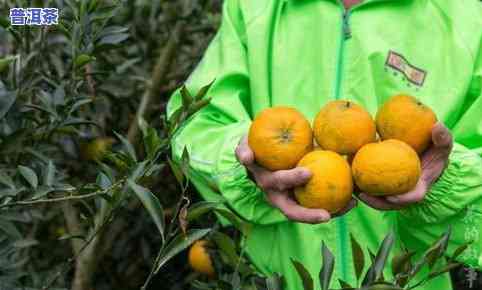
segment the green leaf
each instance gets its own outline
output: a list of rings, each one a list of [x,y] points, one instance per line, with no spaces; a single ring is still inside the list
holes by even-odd
[[[173,173],[175,177],[179,184],[179,185],[183,186],[184,184],[184,175],[177,165],[170,159],[168,159],[168,163],[170,166],[171,170]]]
[[[425,252],[424,256],[430,269],[434,266],[437,260],[442,257],[447,248],[449,239],[451,234],[451,228],[449,228],[436,243],[435,243]]]
[[[38,187],[34,194],[31,198],[32,199],[39,199],[43,197],[54,190],[55,189],[50,186],[42,185]]]
[[[266,282],[267,290],[282,290],[282,279],[280,275],[276,273],[275,273],[270,276],[266,278]]]
[[[85,241],[85,237],[81,235],[77,235],[68,234],[64,235],[58,238],[57,240],[61,241],[62,240],[81,239],[79,240]]]
[[[23,129],[19,129],[12,133],[7,137],[3,139],[3,143],[0,144],[0,152],[2,152],[2,154],[8,154],[13,152],[17,152],[23,148],[23,143],[28,137],[31,132],[30,130],[22,128]]]
[[[212,211],[214,211],[225,218],[228,219],[231,224],[239,230],[245,235],[249,234],[251,227],[251,225],[243,220],[230,210],[222,205],[222,203],[218,202],[213,202],[201,201],[203,202],[198,202],[193,205],[188,209],[188,213],[186,219],[187,221],[191,221],[199,218],[200,216]]]
[[[99,34],[99,38],[101,38],[109,35],[123,33],[128,31],[129,30],[127,27],[112,25],[114,26],[109,26],[103,29],[101,33]]]
[[[126,33],[116,33],[118,34],[113,34],[107,35],[103,37],[99,40],[97,44],[98,46],[105,45],[116,45],[122,42],[128,38],[130,34]]]
[[[452,256],[451,259],[455,261],[457,257],[465,251],[472,243],[472,241],[465,243],[460,246],[454,251]]]
[[[145,160],[137,164],[136,165],[135,169],[134,169],[129,178],[134,181],[140,178],[144,174],[145,168],[148,162],[150,162],[147,160]]]
[[[404,273],[410,270],[411,259],[414,255],[416,251],[409,251],[411,252],[406,252],[399,255],[394,256],[392,259],[392,272],[393,276],[396,276],[397,274]]]
[[[172,258],[179,253],[184,250],[191,245],[191,244],[207,235],[212,229],[195,229],[193,230],[189,230],[185,235],[181,233],[176,236],[166,247],[161,253],[161,257],[158,262],[155,266],[155,271],[156,275],[160,269]]]
[[[90,2],[87,10],[90,12],[95,11],[95,10],[98,6],[99,3],[98,0],[91,0]]]
[[[321,288],[323,290],[328,290],[331,280],[334,268],[334,264],[335,262],[333,254],[330,251],[327,247],[323,241],[322,246],[322,267],[320,271],[319,276]]]
[[[37,188],[38,184],[38,178],[35,172],[31,169],[27,167],[20,165],[18,166],[18,170],[20,173],[25,179],[33,188]]]
[[[183,108],[181,107],[180,107],[172,113],[167,122],[169,126],[169,132],[172,134],[174,134],[177,129],[179,125],[180,119],[180,117],[183,112]]]
[[[225,254],[228,259],[229,263],[232,267],[236,267],[236,266],[239,262],[240,259],[236,252],[236,246],[234,241],[227,235],[221,232],[215,231],[211,236],[211,238],[215,243],[220,250]]]
[[[17,239],[21,239],[22,238],[22,234],[20,232],[15,226],[13,223],[0,219],[0,231],[2,231],[6,234],[13,238]],[[0,235],[0,236],[4,236],[2,235]]]
[[[191,95],[187,89],[186,86],[182,86],[180,92],[182,99],[182,104],[183,108],[188,109],[191,104],[193,100],[193,99]]]
[[[116,67],[115,69],[116,69],[117,74],[122,75],[120,74],[125,74],[129,68],[135,68],[135,65],[143,59],[139,57],[136,58],[128,59],[124,62]]]
[[[433,271],[432,270],[428,276],[428,280],[432,279],[440,275],[448,272],[451,271],[451,270],[461,266],[463,264],[459,263],[450,263],[437,270]]]
[[[103,172],[99,172],[96,179],[96,184],[99,185],[100,188],[104,190],[112,186],[112,182],[110,178]]]
[[[387,259],[394,241],[394,233],[390,232],[384,239],[375,257],[373,262],[363,280],[362,285],[363,286],[369,285],[378,280],[382,277],[383,270]]]
[[[82,118],[72,117],[70,117],[60,124],[59,128],[70,126],[91,125],[99,127],[99,125],[93,121]]]
[[[354,289],[351,285],[344,281],[340,279],[338,279],[338,281],[343,290],[350,290]]]
[[[144,137],[145,136],[148,134],[148,130],[149,126],[145,119],[141,116],[137,119],[138,125]]]
[[[365,262],[364,259],[364,254],[360,245],[356,240],[353,235],[354,234],[350,234],[351,245],[352,251],[352,256],[354,263],[355,272],[357,280],[359,280],[363,271]]]
[[[199,111],[206,106],[211,102],[211,98],[206,98],[204,99],[203,99],[194,103],[189,109],[188,112],[188,116],[190,116]]]
[[[28,108],[40,111],[48,114],[55,118],[59,117],[58,116],[57,113],[47,106],[40,106],[33,104],[24,104],[23,106],[27,108]]]
[[[70,108],[69,113],[69,115],[76,111],[79,108],[84,105],[92,102],[92,99],[88,98],[83,98],[85,99],[80,99],[76,101],[75,102]]]
[[[65,90],[64,85],[59,85],[54,92],[53,97],[53,104],[56,105],[65,105]]]
[[[116,132],[113,132],[122,143],[125,149],[133,161],[137,162],[137,159],[135,151],[133,145],[124,137]]]
[[[75,59],[74,64],[75,68],[80,68],[85,65],[94,60],[95,60],[95,57],[85,54],[81,54]]]
[[[230,210],[226,208],[219,208],[215,209],[215,212],[219,214],[225,218],[228,219],[231,224],[240,231],[246,236],[250,233],[251,229],[251,225],[240,218],[234,213]]]
[[[0,196],[10,196],[12,197],[17,195],[22,192],[26,190],[25,186],[20,188],[16,188],[12,189],[13,188],[8,188],[0,190]]]
[[[214,202],[203,201],[195,203],[188,208],[187,221],[192,221],[199,218],[202,214],[203,215],[220,207],[222,205],[218,202]]]
[[[188,176],[189,170],[189,164],[190,160],[189,153],[186,146],[185,146],[183,150],[183,152],[181,158],[181,169],[184,175],[184,176]]]
[[[436,261],[443,256],[448,244],[449,239],[451,234],[451,227],[442,235],[442,237],[432,244],[430,248],[425,251],[421,259],[417,261],[412,269],[409,273],[410,277],[414,277],[422,268],[426,263],[430,269],[435,265]]]
[[[47,167],[45,172],[43,184],[47,186],[52,186],[54,181],[55,173],[55,166],[51,159],[49,161],[46,167]]]
[[[112,5],[108,6],[104,6],[98,7],[95,11],[91,16],[92,21],[97,20],[106,20],[113,17],[114,16],[117,9],[117,6],[115,5]]]
[[[16,95],[14,92],[5,90],[0,90],[0,119],[4,118],[4,117],[8,112],[15,102],[16,100]]]
[[[21,239],[23,240],[18,240],[13,243],[13,246],[17,248],[25,248],[37,245],[39,243],[37,240],[33,239]]]
[[[198,101],[204,98],[207,93],[213,84],[214,84],[215,80],[215,78],[212,82],[205,86],[200,89],[194,98],[195,101]]]
[[[307,269],[299,262],[293,259],[291,259],[291,261],[297,272],[302,281],[303,287],[304,290],[312,290],[314,289],[314,285],[313,280]]]
[[[157,197],[151,192],[147,189],[137,184],[132,180],[128,179],[128,185],[133,191],[140,200],[151,216],[155,223],[163,240],[164,240],[164,230],[165,226],[164,221],[164,213],[161,205]]]
[[[155,156],[158,151],[162,146],[162,141],[159,137],[156,130],[148,125],[146,121],[142,118],[139,118],[138,121],[139,127],[141,130],[143,135],[143,139],[145,150],[147,154],[147,159],[151,159]]]
[[[0,17],[0,26],[6,29],[6,28],[10,27],[10,21],[5,17]]]
[[[391,249],[394,242],[394,233],[390,232],[385,238],[383,241],[381,246],[375,258],[374,265],[375,281],[379,280],[382,277],[384,268],[389,254]]]
[[[361,288],[364,290],[403,290],[403,289],[399,287],[394,285],[380,284],[375,284],[365,288]]]
[[[0,58],[0,73],[4,72],[15,59],[15,57],[13,56],[8,56],[10,57]]]
[[[0,171],[0,184],[7,186],[12,189],[15,189],[15,185],[11,177],[2,171]]]

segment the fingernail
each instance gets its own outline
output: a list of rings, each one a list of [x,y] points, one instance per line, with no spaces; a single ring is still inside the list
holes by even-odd
[[[400,199],[397,197],[387,197],[387,200],[390,202],[395,203],[399,203]]]
[[[325,214],[321,214],[318,218],[318,221],[321,222],[329,220],[329,216],[328,218]]]

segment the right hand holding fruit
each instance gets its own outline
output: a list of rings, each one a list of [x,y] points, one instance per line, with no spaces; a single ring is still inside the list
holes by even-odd
[[[314,209],[306,208],[298,204],[291,196],[291,192],[294,187],[301,186],[308,182],[312,175],[309,170],[299,167],[293,169],[287,170],[270,171],[256,164],[253,152],[249,146],[247,137],[244,137],[236,149],[236,156],[240,163],[243,164],[252,175],[254,180],[260,188],[264,191],[269,202],[280,210],[288,219],[299,222],[315,224],[329,221],[332,216],[329,212],[323,209]],[[347,206],[336,214],[337,216],[342,215],[352,209],[356,204],[356,200],[352,199]]]

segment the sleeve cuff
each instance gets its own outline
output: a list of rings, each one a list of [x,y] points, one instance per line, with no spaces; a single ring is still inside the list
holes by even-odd
[[[412,205],[400,211],[400,214],[405,218],[416,218],[416,220],[428,223],[435,223],[442,222],[458,213],[474,202],[482,199],[482,158],[468,149],[459,144],[455,144],[449,159],[449,164],[437,181],[433,185],[422,202],[417,204]]]
[[[242,137],[248,132],[250,122],[245,122],[236,126],[233,130],[229,130],[230,133],[219,153],[219,158],[216,165],[214,178],[217,185],[224,198],[227,200],[229,205],[242,217],[250,222],[257,224],[269,224],[287,221],[287,218],[276,208],[271,206],[266,199],[265,195],[249,177],[245,168],[238,161],[234,153],[237,146]]]

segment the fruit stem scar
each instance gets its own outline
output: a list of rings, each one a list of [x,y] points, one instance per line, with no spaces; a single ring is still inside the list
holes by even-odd
[[[280,138],[283,143],[287,143],[291,141],[292,140],[292,136],[289,129],[282,129],[281,131]]]

